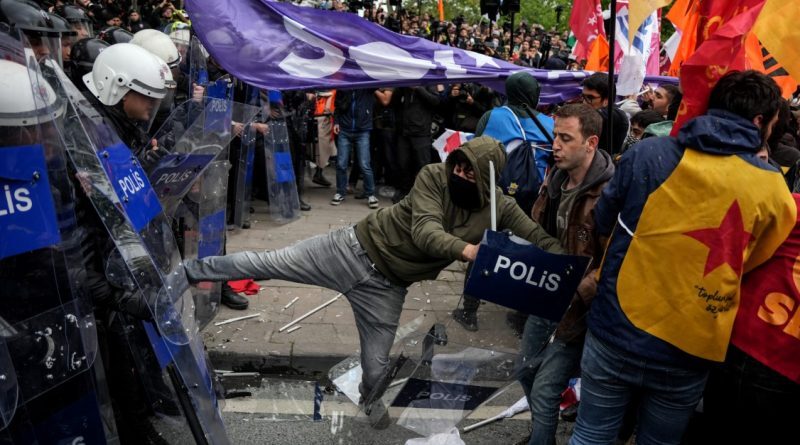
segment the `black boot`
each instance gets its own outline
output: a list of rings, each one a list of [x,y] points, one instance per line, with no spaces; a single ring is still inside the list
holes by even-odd
[[[323,169],[319,167],[317,167],[315,171],[315,173],[312,179],[312,182],[318,185],[320,185],[324,187],[329,187],[332,185],[331,182],[326,179],[323,175]]]
[[[473,332],[478,331],[477,313],[474,311],[470,311],[463,309],[458,308],[453,311],[452,316],[462,327],[468,331]]]
[[[223,283],[222,288],[221,299],[221,303],[230,308],[236,310],[246,310],[249,306],[249,300],[235,292],[233,290],[227,283]]]

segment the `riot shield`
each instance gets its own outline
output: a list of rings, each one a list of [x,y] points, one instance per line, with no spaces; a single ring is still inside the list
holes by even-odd
[[[189,85],[188,97],[192,97],[192,84],[205,87],[208,85],[209,79],[207,64],[207,57],[201,43],[196,36],[191,36],[190,45],[188,51]]]
[[[269,131],[264,140],[267,188],[269,201],[269,209],[271,218],[278,223],[288,223],[300,217],[299,198],[290,149],[289,133],[285,119],[280,118],[269,121]]]
[[[147,303],[154,322],[136,323],[138,333],[145,332],[149,342],[142,354],[154,357],[147,375],[159,378],[162,385],[171,388],[178,416],[172,421],[185,423],[197,443],[229,443],[220,413],[219,404],[194,316],[194,304],[170,225],[146,174],[128,147],[121,142],[114,131],[56,67],[68,95],[64,128],[70,140],[81,142],[72,144],[68,151],[70,159],[96,212],[114,243],[129,273],[126,278]],[[144,390],[151,389],[144,383]]]
[[[233,102],[229,79],[222,79],[207,91],[213,96],[206,97],[202,108],[192,101],[188,101],[176,108],[164,125],[154,136],[159,142],[160,149],[167,153],[152,170],[147,173],[166,215],[169,219],[183,258],[188,259],[222,254],[224,245],[227,180],[230,165],[227,159],[227,147],[236,134],[235,127],[244,126],[256,116],[257,108],[249,105]],[[217,313],[221,295],[221,283],[199,283],[193,290],[198,325],[201,330]],[[191,120],[190,126],[183,124]]]
[[[12,359],[4,339],[8,336],[12,335],[14,328],[10,325],[6,325],[5,321],[0,318],[0,431],[4,430],[12,421],[17,406],[18,390],[17,378]]]
[[[358,393],[360,378],[360,359],[356,356],[350,357],[331,369],[329,376],[336,387],[362,408],[362,416],[372,422],[383,415],[387,416],[387,420],[423,436],[448,432],[478,407],[492,398],[515,380],[514,370],[519,357],[515,352],[496,350],[456,343],[448,340],[445,328],[442,324],[428,325],[428,332],[419,332],[415,326],[406,326],[399,330],[387,370],[381,383],[366,395]],[[403,329],[414,331],[402,333]]]
[[[18,96],[12,106],[5,107],[0,124],[0,188],[4,192],[0,212],[0,443],[68,443],[79,436],[100,444],[113,439],[113,419],[104,419],[97,396],[103,384],[94,380],[93,366],[97,357],[97,341],[94,318],[85,282],[86,274],[81,248],[85,235],[77,221],[75,195],[69,176],[61,124],[64,118],[65,100],[57,93],[63,89],[46,81],[23,35],[0,32],[0,62],[7,85],[13,85]]]
[[[249,218],[252,196],[254,168],[257,140],[257,130],[252,126],[247,126],[241,137],[241,141],[238,147],[231,146],[231,158],[232,167],[231,174],[235,179],[232,183],[235,189],[229,192],[229,196],[233,202],[232,210],[233,214],[232,221],[237,228],[244,228],[249,227]],[[261,99],[261,90],[248,85],[245,92],[245,103],[258,108],[262,118],[270,115],[269,101]]]
[[[256,128],[249,124],[244,130],[240,138],[240,143],[237,150],[231,147],[231,155],[232,167],[231,174],[234,179],[232,183],[235,189],[228,195],[232,195],[233,201],[233,205],[232,210],[233,214],[232,223],[238,228],[249,227],[249,212],[252,196],[252,182],[254,169],[255,149],[257,134]]]

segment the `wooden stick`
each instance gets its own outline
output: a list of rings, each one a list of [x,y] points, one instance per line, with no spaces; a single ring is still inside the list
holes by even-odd
[[[306,318],[312,315],[322,309],[331,304],[340,298],[343,294],[340,293],[330,300],[315,308],[279,329],[279,332],[282,332],[288,328],[296,324]]]

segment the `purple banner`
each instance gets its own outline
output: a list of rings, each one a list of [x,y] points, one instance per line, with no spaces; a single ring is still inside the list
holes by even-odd
[[[530,72],[542,85],[541,103],[548,104],[561,102],[577,97],[581,91],[580,83],[590,73],[583,71],[553,71],[528,69],[477,53],[435,43],[421,38],[401,35],[352,14],[302,7],[266,0],[192,0],[186,6],[198,36],[205,47],[218,63],[234,76],[251,85],[265,89],[289,90],[294,89],[338,89],[416,85],[432,83],[480,82],[501,90],[505,79],[515,71],[525,70]],[[649,83],[677,83],[677,79],[664,77],[647,77]]]

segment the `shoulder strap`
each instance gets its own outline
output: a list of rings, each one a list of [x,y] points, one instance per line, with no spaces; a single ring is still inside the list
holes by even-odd
[[[509,111],[514,118],[521,132],[523,141],[527,141],[526,133],[519,119],[513,111],[508,106],[504,106],[500,108],[503,108]]]
[[[546,130],[542,124],[537,117],[537,113],[533,110],[526,104],[525,105],[526,109],[539,130],[551,146],[555,143],[552,137]]]

